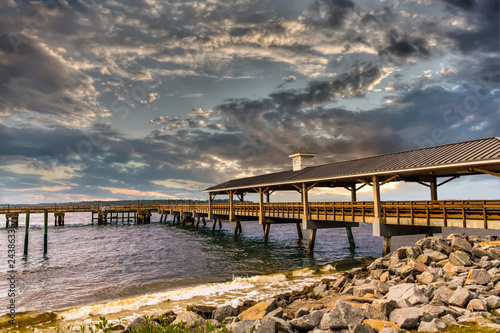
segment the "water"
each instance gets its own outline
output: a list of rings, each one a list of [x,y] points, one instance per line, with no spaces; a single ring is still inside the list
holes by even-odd
[[[125,318],[167,309],[182,309],[188,303],[225,304],[236,304],[244,298],[257,298],[278,293],[287,289],[298,289],[323,275],[300,269],[366,256],[381,256],[382,240],[372,236],[371,224],[363,224],[352,230],[358,247],[350,252],[345,229],[318,229],[314,259],[306,255],[308,232],[304,233],[305,239],[298,243],[295,224],[272,225],[269,242],[263,245],[263,229],[257,222],[242,222],[243,234],[234,239],[232,225],[224,222],[223,229],[212,232],[211,223],[196,230],[191,226],[182,227],[155,223],[148,225],[122,225],[90,226],[90,213],[66,214],[66,227],[49,228],[48,256],[43,256],[43,227],[41,214],[32,214],[28,259],[22,259],[24,228],[19,228],[16,234],[17,294],[16,298],[18,322],[23,325],[41,323],[40,329],[62,320],[80,323],[105,315],[109,318]],[[7,313],[8,268],[6,255],[0,262],[0,314]],[[0,248],[3,254],[7,249],[7,231],[3,227],[0,231]],[[3,315],[0,330],[10,327]],[[159,220],[159,216],[153,216],[153,221]]]

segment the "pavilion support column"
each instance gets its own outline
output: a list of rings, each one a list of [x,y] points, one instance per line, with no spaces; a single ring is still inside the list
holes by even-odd
[[[431,200],[438,200],[438,194],[437,192],[438,186],[437,182],[436,177],[433,177],[433,179],[429,184],[431,192]]]
[[[303,213],[304,211],[302,218],[303,223],[306,224],[309,219],[309,210],[308,193],[307,184],[303,182],[302,187],[302,193],[303,209]],[[309,256],[313,256],[317,229],[311,229],[310,231],[308,247],[308,254]]]
[[[374,217],[373,224],[375,228],[378,223],[378,229],[380,229],[380,224],[385,224],[384,217],[383,219],[382,212],[381,203],[380,190],[379,177],[375,175],[372,178],[373,197],[374,195],[373,201]],[[385,255],[391,251],[391,235],[384,235],[383,250],[383,255]]]
[[[213,196],[212,193],[209,193],[208,211],[208,220],[214,219],[213,218],[213,214],[212,210],[213,200],[215,196],[215,193]]]
[[[431,193],[431,200],[438,200],[438,194],[437,189],[438,191],[438,186],[436,177],[432,177],[434,178],[429,182],[429,185]],[[433,233],[431,232],[427,233],[424,235],[427,237],[433,236]]]
[[[263,198],[263,189],[261,188],[259,188],[259,224],[263,225],[264,224],[265,214]]]
[[[229,191],[229,202],[230,206],[229,217],[229,221],[232,222],[234,221],[234,203],[233,196],[234,198],[234,193],[233,191]]]

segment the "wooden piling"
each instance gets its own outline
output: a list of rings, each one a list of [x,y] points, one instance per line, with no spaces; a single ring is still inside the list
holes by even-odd
[[[46,255],[48,251],[48,211],[44,211],[44,255]]]
[[[212,231],[216,231],[215,230],[217,223],[217,219],[213,219],[212,230]]]
[[[349,243],[349,248],[350,250],[354,250],[356,246],[353,234],[352,229],[351,227],[346,227],[346,231]]]
[[[26,213],[25,225],[25,229],[24,246],[24,253],[23,251],[24,256],[27,256],[28,254],[28,250],[29,232],[30,214],[30,213],[28,210]]]
[[[264,233],[264,240],[263,238],[264,243],[268,243],[267,242],[269,238],[270,229],[270,225],[271,224],[267,223],[263,225],[265,226]]]
[[[206,221],[205,217],[200,218],[202,219],[202,222],[205,227],[207,223],[206,222]]]
[[[219,219],[219,229],[222,229],[222,221],[223,220]]]
[[[389,236],[384,236],[383,247],[383,256],[384,256],[389,253],[390,253],[391,249],[391,237]]]
[[[199,226],[200,218],[201,217],[197,217],[197,219],[195,216],[194,221],[195,221],[194,224],[194,229],[197,230]]]
[[[310,234],[308,248],[308,254],[309,256],[313,256],[314,252],[314,250],[316,235],[317,229],[311,229],[310,232]]]
[[[302,230],[301,223],[296,223],[296,226],[299,240],[302,240],[303,239],[303,235]]]

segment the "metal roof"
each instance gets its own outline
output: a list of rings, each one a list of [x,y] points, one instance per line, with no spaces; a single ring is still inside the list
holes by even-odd
[[[425,171],[428,176],[430,171],[449,170],[440,175],[444,176],[467,172],[466,167],[486,165],[493,165],[500,169],[500,137],[490,137],[481,139],[395,153],[308,167],[298,171],[287,171],[231,180],[209,188],[204,191],[214,192],[237,189],[246,189],[284,184],[295,184],[304,182],[327,181],[342,179],[357,180],[355,179],[373,175],[386,175],[404,173],[421,174]]]
[[[310,149],[304,147],[300,147],[300,148],[295,150],[289,154],[289,156],[292,155],[299,154],[312,155],[316,155],[318,154]]]

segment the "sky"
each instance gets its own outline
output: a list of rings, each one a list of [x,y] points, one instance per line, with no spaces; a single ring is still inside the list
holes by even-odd
[[[0,203],[27,203],[125,199],[207,199],[201,190],[233,178],[292,169],[288,154],[303,145],[319,153],[314,162],[320,164],[499,135],[499,0],[238,0],[176,1],[154,0],[47,0],[39,1],[1,0],[0,9]],[[440,187],[440,199],[500,199],[500,181],[492,176],[463,177]],[[429,200],[429,190],[421,185],[392,183],[383,187],[382,199]],[[311,190],[311,200],[349,200],[349,192],[339,189]],[[274,194],[272,200],[301,200],[297,193]],[[359,200],[370,200],[370,189],[364,189]]]

